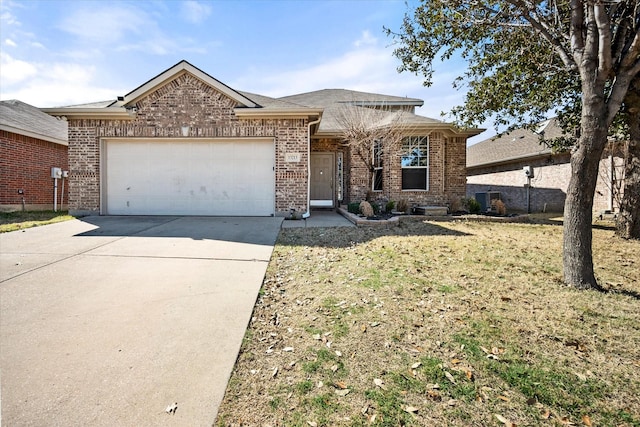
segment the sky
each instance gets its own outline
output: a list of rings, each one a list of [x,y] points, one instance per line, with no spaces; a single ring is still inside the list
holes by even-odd
[[[448,120],[440,114],[463,102],[464,92],[452,88],[453,80],[464,71],[465,64],[458,60],[436,64],[433,85],[425,88],[422,76],[397,72],[400,62],[393,54],[394,40],[384,33],[383,27],[399,31],[404,15],[417,5],[415,0],[187,0],[108,0],[0,0],[0,100],[17,99],[38,107],[52,107],[110,100],[127,93],[184,59],[233,89],[277,97],[330,88],[339,88],[424,99],[424,105],[415,112],[424,116]],[[471,140],[477,142],[495,134],[490,123],[482,125],[490,130]]]

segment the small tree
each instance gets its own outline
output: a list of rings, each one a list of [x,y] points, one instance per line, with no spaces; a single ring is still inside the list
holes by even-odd
[[[402,148],[403,138],[410,127],[406,119],[411,114],[402,110],[395,110],[386,105],[371,107],[361,106],[354,103],[339,104],[336,118],[343,143],[350,151],[368,170],[367,183],[369,192],[372,188],[373,179],[376,168],[382,165],[382,159],[389,159]],[[389,188],[383,184],[383,188]]]

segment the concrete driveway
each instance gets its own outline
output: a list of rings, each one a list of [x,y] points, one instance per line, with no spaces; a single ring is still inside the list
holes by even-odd
[[[210,426],[214,420],[236,358],[282,222],[280,218],[142,217],[89,217],[82,219],[0,235],[0,353],[2,426],[141,426],[156,425],[179,426]],[[174,415],[166,414],[165,409],[175,402],[178,406]]]

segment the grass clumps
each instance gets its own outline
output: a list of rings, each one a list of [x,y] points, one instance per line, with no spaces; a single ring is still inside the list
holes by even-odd
[[[17,211],[13,212],[0,212],[0,233],[15,231],[60,222],[66,221],[74,219],[74,216],[68,215],[67,211]]]
[[[284,229],[274,250],[248,332],[220,410],[217,426],[264,425],[315,426],[342,426],[505,425],[502,420],[522,426],[594,425],[634,427],[640,425],[640,337],[638,301],[640,290],[640,242],[616,239],[612,230],[594,229],[594,257],[597,277],[607,292],[580,291],[561,285],[562,229],[556,225],[493,223],[467,221],[431,222],[409,219],[393,229]]]

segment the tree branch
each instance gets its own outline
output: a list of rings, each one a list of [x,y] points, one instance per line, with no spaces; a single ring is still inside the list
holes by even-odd
[[[580,0],[571,0],[570,5],[571,15],[570,34],[571,48],[574,60],[577,64],[582,63],[585,45],[583,31],[584,13],[583,2]]]
[[[558,35],[554,35],[551,30],[551,27],[541,18],[532,16],[532,14],[536,15],[534,6],[528,4],[521,0],[507,0],[508,3],[511,4],[520,10],[520,16],[528,22],[547,42],[551,44],[565,66],[572,70],[577,70],[576,60],[566,50],[564,45]]]
[[[611,46],[612,42],[610,22],[603,3],[596,3],[593,7],[593,15],[598,31],[598,40],[599,44],[598,49],[598,70],[601,78],[605,78],[611,75],[612,71],[612,65]]]

